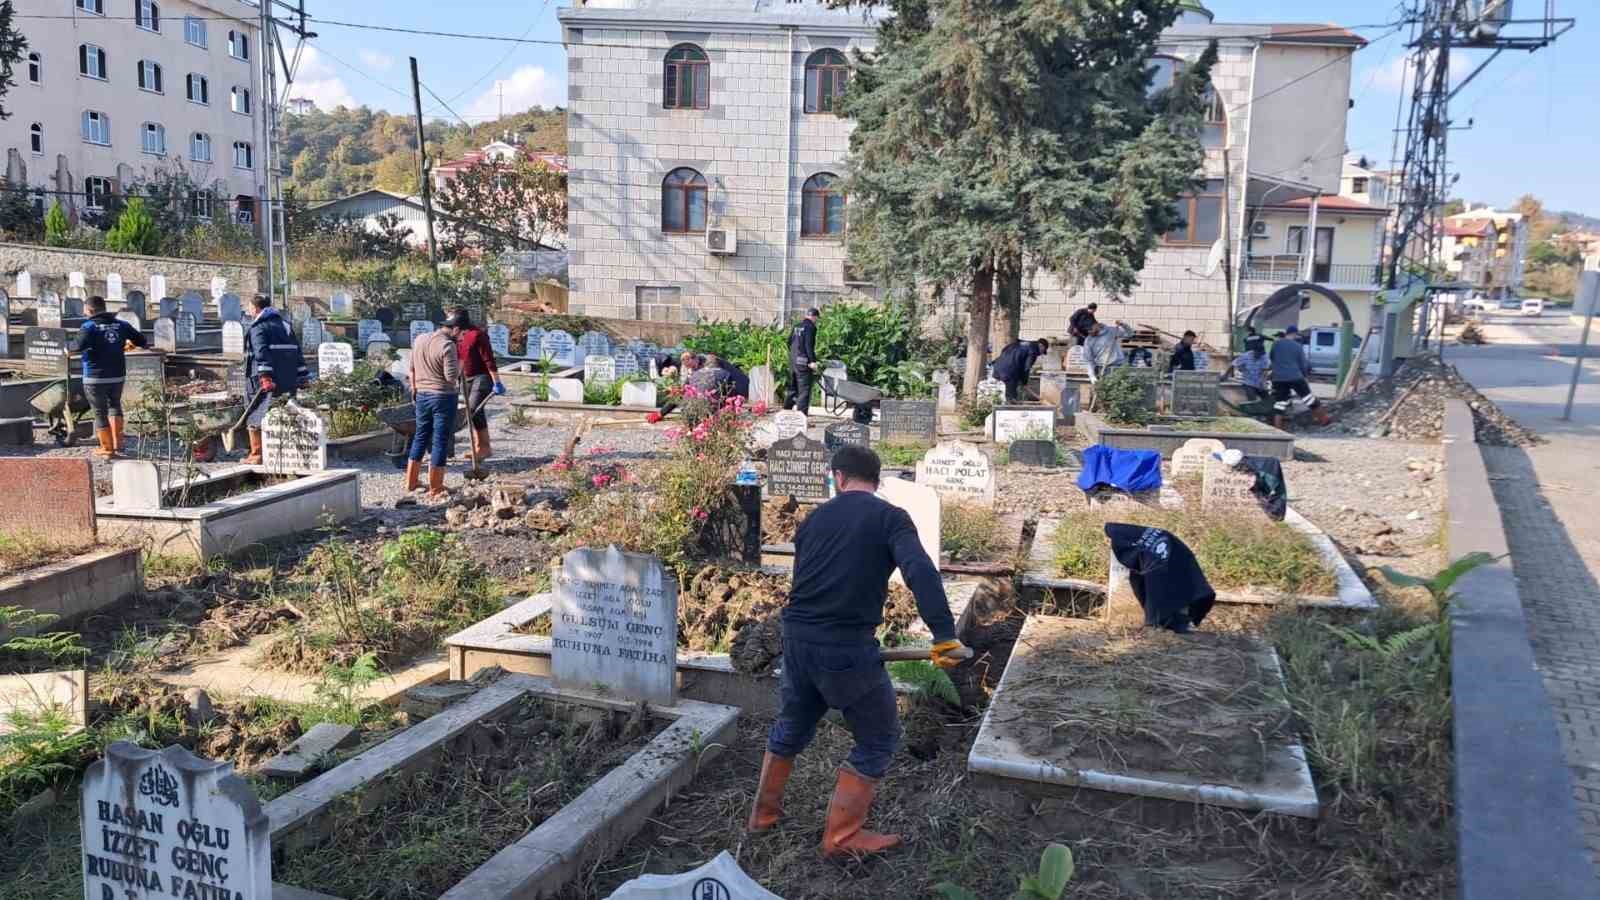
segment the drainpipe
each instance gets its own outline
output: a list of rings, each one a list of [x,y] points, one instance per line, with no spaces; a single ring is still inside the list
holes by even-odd
[[[784,252],[781,269],[778,310],[780,323],[788,324],[787,314],[788,308],[787,297],[791,250],[793,242],[790,231],[794,219],[793,210],[792,170],[795,137],[793,67],[795,43],[795,30],[793,26],[786,26],[787,38],[787,50],[784,80],[786,99],[786,139],[784,160],[782,168],[782,183],[784,187],[785,203],[783,223],[784,239]]]
[[[1309,214],[1307,240],[1302,263],[1302,280],[1306,282],[1312,282],[1313,267],[1317,244],[1316,240],[1319,211],[1320,192],[1312,196]]]

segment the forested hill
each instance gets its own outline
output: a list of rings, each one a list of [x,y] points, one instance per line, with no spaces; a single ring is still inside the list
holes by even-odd
[[[306,200],[334,199],[374,187],[406,194],[417,192],[414,118],[364,107],[353,109],[341,107],[330,112],[320,111],[284,117],[283,139],[285,170],[292,175],[286,186],[292,186],[297,196]],[[469,150],[479,148],[509,131],[519,133],[531,149],[566,153],[565,110],[536,108],[468,128],[441,120],[426,122],[428,143],[436,163],[458,158]]]

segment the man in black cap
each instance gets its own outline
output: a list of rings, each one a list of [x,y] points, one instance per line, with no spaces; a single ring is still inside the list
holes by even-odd
[[[992,369],[994,378],[1004,382],[1007,403],[1017,401],[1029,379],[1035,362],[1050,348],[1048,339],[1041,338],[1033,341],[1016,341],[1004,348],[993,364]]]
[[[1076,310],[1069,319],[1069,333],[1075,340],[1077,345],[1082,346],[1093,331],[1094,327],[1097,323],[1097,304],[1091,303],[1085,307]]]
[[[808,310],[806,316],[792,328],[789,341],[789,356],[790,372],[784,409],[797,409],[802,413],[808,413],[811,399],[813,379],[819,365],[815,347],[817,326],[820,310],[814,307]]]

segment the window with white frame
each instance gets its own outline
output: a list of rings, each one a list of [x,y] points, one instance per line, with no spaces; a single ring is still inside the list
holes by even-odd
[[[85,142],[103,145],[111,145],[109,116],[102,111],[87,110],[82,113],[82,138]]]
[[[41,123],[35,122],[30,127],[30,149],[33,154],[43,154],[43,128]]]
[[[104,50],[95,44],[80,44],[79,51],[80,74],[85,76],[103,80],[107,78],[107,58]]]
[[[799,290],[791,290],[788,295],[788,306],[786,312],[786,321],[796,321],[804,316],[807,310],[814,308],[821,310],[840,299],[840,293],[831,291]]]
[[[668,322],[684,322],[681,288],[664,286],[636,286],[636,318],[641,321]]]
[[[208,134],[198,132],[191,135],[191,160],[197,162],[212,162],[212,148],[211,139]]]
[[[141,60],[138,67],[138,87],[143,90],[158,93],[163,93],[163,72],[160,64],[150,60]]]
[[[230,30],[228,34],[229,55],[237,59],[244,60],[249,60],[249,37],[246,33]]]
[[[84,194],[87,208],[91,210],[100,210],[104,209],[113,192],[111,179],[105,177],[91,176],[84,179]]]
[[[207,46],[207,24],[205,20],[192,16],[185,16],[185,41],[191,45],[203,48]]]
[[[42,57],[40,53],[36,52],[30,52],[27,56],[27,61],[28,81],[33,84],[42,84]]]
[[[141,132],[143,152],[153,154],[164,155],[166,151],[165,132],[164,126],[158,123],[147,122],[142,125]]]
[[[152,31],[160,31],[160,14],[159,5],[153,0],[135,0],[135,23],[137,27]]]
[[[242,169],[253,169],[253,148],[249,142],[234,142],[233,146],[234,158],[234,167]]]
[[[231,99],[230,103],[232,111],[241,114],[250,114],[250,94],[248,89],[238,86],[231,88]]]
[[[209,105],[209,87],[208,80],[205,76],[195,73],[190,73],[187,78],[187,99],[192,102],[204,105]]]
[[[191,193],[189,200],[189,207],[191,215],[197,219],[205,221],[211,221],[213,213],[213,198],[211,190],[199,189]]]
[[[89,13],[99,15],[104,15],[104,7],[103,0],[76,0],[76,8]]]

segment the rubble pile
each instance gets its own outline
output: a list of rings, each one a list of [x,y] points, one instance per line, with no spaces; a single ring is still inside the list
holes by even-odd
[[[792,496],[777,496],[766,501],[762,514],[762,544],[777,544],[792,543],[800,522],[804,519],[799,502]]]
[[[551,537],[565,532],[568,526],[565,509],[558,506],[548,491],[532,491],[520,485],[488,483],[480,485],[466,484],[453,498],[445,513],[444,529],[448,531],[471,531],[486,530],[500,534],[521,533],[525,528]]]
[[[1542,439],[1507,416],[1463,378],[1454,367],[1443,364],[1435,354],[1412,357],[1391,377],[1379,379],[1364,387],[1352,397],[1328,403],[1328,409],[1336,420],[1335,428],[1346,433],[1411,441],[1439,441],[1443,435],[1444,405],[1447,399],[1462,399],[1473,412],[1477,442],[1497,446],[1524,446],[1539,443]]]

